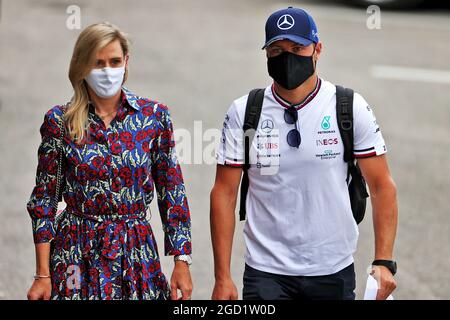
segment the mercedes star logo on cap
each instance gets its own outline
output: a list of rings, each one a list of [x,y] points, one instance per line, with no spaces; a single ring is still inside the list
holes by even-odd
[[[295,23],[294,19],[291,15],[287,14],[285,14],[278,19],[277,24],[278,28],[281,30],[287,30],[291,29],[294,25]]]

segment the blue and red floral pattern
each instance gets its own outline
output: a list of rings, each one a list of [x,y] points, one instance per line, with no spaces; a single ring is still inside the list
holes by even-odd
[[[167,107],[159,103],[137,96],[123,87],[121,105],[115,118],[107,128],[89,105],[89,125],[85,139],[82,144],[76,144],[66,134],[63,145],[64,159],[63,171],[64,175],[63,198],[67,205],[57,226],[55,220],[56,213],[51,204],[51,199],[55,196],[58,153],[56,148],[60,131],[58,125],[63,113],[62,106],[56,106],[47,112],[40,130],[42,139],[38,152],[38,165],[35,186],[27,206],[31,218],[35,243],[51,242],[51,253],[52,299],[170,299],[170,289],[161,270],[156,242],[150,225],[146,218],[146,214],[154,195],[155,187],[158,195],[158,205],[165,235],[165,255],[191,254],[191,225],[190,214],[181,170],[176,157],[172,125]]]

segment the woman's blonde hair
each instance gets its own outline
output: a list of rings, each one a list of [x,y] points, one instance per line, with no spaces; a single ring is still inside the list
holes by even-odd
[[[67,125],[71,139],[77,143],[81,143],[85,136],[88,125],[88,106],[89,98],[85,80],[84,80],[94,66],[97,52],[113,41],[119,40],[124,56],[128,55],[130,44],[128,36],[117,27],[107,22],[104,22],[91,25],[84,29],[79,36],[75,44],[69,70],[69,78],[74,90],[74,94],[65,115],[65,121]],[[127,67],[125,71],[124,82],[126,81],[128,72]]]

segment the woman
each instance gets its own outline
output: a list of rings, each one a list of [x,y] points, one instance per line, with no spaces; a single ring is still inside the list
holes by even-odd
[[[191,236],[190,215],[181,170],[175,155],[172,125],[167,107],[154,101],[137,96],[121,86],[127,78],[129,54],[129,43],[126,36],[116,27],[107,22],[89,26],[83,31],[76,42],[70,66],[69,75],[75,94],[67,106],[56,106],[47,112],[40,130],[42,139],[38,152],[38,163],[36,184],[27,206],[31,218],[36,252],[36,276],[28,294],[28,299],[177,299],[177,289],[181,290],[182,299],[189,299],[192,291],[190,272]],[[161,269],[156,242],[150,225],[146,218],[146,212],[154,196],[154,185],[158,193],[158,204],[165,234],[165,255],[175,255],[175,263],[170,288]],[[58,222],[55,221],[56,211],[52,206],[56,193],[55,189],[58,164],[58,142],[61,134],[60,128],[64,128],[62,155],[63,196],[67,206]]]

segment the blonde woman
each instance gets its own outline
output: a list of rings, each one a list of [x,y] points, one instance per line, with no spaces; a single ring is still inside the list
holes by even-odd
[[[31,218],[36,252],[36,276],[28,294],[30,299],[178,299],[178,288],[182,293],[181,299],[190,299],[192,288],[190,272],[191,236],[190,215],[181,171],[175,155],[172,125],[167,107],[157,102],[137,96],[122,86],[127,77],[129,54],[129,42],[123,32],[107,22],[88,26],[80,35],[75,45],[68,75],[75,93],[68,106],[56,106],[47,112],[40,130],[42,139],[38,152],[38,163],[36,183],[27,206]],[[146,212],[154,196],[154,186],[158,194],[158,204],[165,234],[165,254],[176,256],[170,286],[161,270],[156,242],[150,225],[146,218]],[[52,207],[55,191],[58,162],[58,145],[61,123],[64,123],[62,155],[63,196],[67,206],[59,222],[55,222],[56,210]]]

